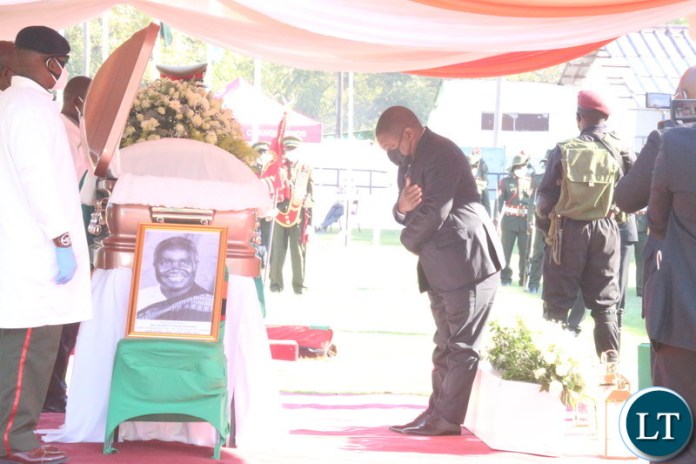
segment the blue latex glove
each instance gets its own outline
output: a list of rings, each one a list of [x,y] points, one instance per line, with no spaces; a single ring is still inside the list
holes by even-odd
[[[77,268],[77,265],[74,253],[72,247],[55,247],[55,250],[58,267],[58,273],[55,278],[55,282],[60,285],[64,284],[70,281],[74,275]]]

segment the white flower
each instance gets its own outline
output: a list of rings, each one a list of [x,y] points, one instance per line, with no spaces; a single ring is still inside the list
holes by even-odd
[[[155,140],[168,137],[187,137],[217,145],[243,160],[247,164],[252,165],[259,154],[244,143],[241,127],[229,109],[222,107],[222,101],[201,86],[188,81],[172,81],[164,78],[153,82],[137,92],[121,141],[121,147],[148,140]]]
[[[157,127],[159,126],[159,122],[155,119],[153,118],[149,118],[148,120],[141,122],[141,128],[145,131],[149,131],[153,130]]]
[[[213,144],[217,143],[217,137],[215,133],[213,132],[207,132],[205,137],[204,140],[205,142]]]
[[[556,374],[560,377],[564,377],[570,374],[571,368],[571,367],[570,363],[560,363],[555,366],[555,370]]]

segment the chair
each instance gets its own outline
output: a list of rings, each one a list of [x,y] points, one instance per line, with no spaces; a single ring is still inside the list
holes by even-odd
[[[114,361],[103,453],[110,454],[117,452],[112,445],[119,425],[125,421],[169,421],[176,422],[207,421],[217,430],[213,459],[220,459],[220,448],[227,438],[230,430],[227,378],[227,363],[223,348],[224,322],[220,331],[219,341],[214,343],[191,340],[167,339],[147,339],[125,338],[119,341]]]

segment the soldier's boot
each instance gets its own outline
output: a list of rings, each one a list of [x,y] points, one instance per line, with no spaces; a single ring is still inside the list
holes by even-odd
[[[609,353],[609,356],[615,356],[617,359],[613,360],[608,359],[608,361],[618,361],[618,355],[620,344],[620,333],[617,315],[615,306],[607,309],[595,310],[592,311],[592,316],[595,324],[593,333],[594,337],[595,346],[598,357],[602,357],[602,353]]]

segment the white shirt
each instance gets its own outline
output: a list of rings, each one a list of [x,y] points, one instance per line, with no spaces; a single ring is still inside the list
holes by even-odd
[[[74,166],[76,178],[79,182],[90,166],[86,150],[83,150],[82,144],[80,127],[70,118],[60,112],[60,116],[65,126]]]
[[[91,318],[90,266],[76,178],[64,124],[58,116],[58,108],[53,101],[52,95],[32,80],[19,76],[13,76],[11,86],[0,97],[0,221],[0,328],[23,328],[70,323]],[[55,277],[58,271],[53,239],[65,232],[70,232],[78,267],[73,279],[64,285],[55,284]]]

